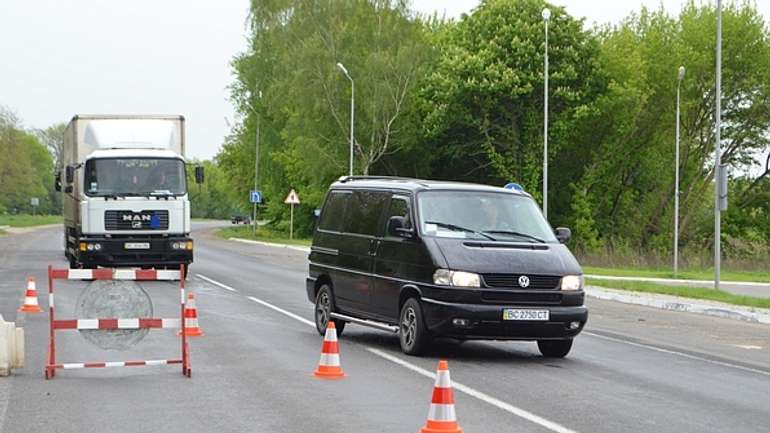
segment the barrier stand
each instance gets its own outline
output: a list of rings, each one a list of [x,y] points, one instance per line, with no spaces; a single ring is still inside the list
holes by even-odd
[[[96,269],[55,269],[48,266],[49,308],[49,318],[50,330],[47,362],[44,373],[46,380],[55,377],[57,369],[102,368],[181,364],[183,376],[191,377],[191,370],[187,334],[183,327],[186,304],[185,289],[185,266],[181,265],[180,270],[156,270],[110,269],[106,268]],[[180,280],[180,319],[152,318],[61,319],[56,320],[54,313],[54,283],[55,279],[80,280],[119,280],[142,281],[169,281]],[[99,329],[104,330],[127,329],[182,329],[181,338],[181,359],[119,361],[115,362],[56,363],[55,331],[77,329]]]

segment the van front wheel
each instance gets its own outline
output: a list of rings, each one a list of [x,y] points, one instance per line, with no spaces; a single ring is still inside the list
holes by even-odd
[[[409,298],[403,305],[401,309],[399,324],[399,338],[402,351],[406,354],[411,355],[419,355],[423,353],[430,342],[430,337],[429,332],[424,324],[421,307],[419,301],[415,298]]]
[[[337,335],[340,336],[344,329],[346,322],[335,319],[331,319],[331,314],[334,310],[334,303],[331,289],[327,284],[323,284],[320,288],[316,297],[315,308],[315,325],[320,335],[325,335],[326,330],[329,320],[333,320],[335,325]]]
[[[570,351],[573,343],[573,339],[564,339],[562,340],[538,340],[537,342],[539,350],[544,357],[555,358],[564,358]]]

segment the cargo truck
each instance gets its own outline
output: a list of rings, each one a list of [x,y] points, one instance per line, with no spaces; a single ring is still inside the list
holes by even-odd
[[[62,192],[63,200],[65,254],[72,268],[131,267],[175,269],[193,262],[193,242],[191,238],[190,203],[188,199],[185,153],[185,121],[183,116],[139,115],[75,115],[67,126],[63,143],[61,171],[56,173],[56,189]],[[202,184],[204,176],[203,167],[195,167],[195,181]]]

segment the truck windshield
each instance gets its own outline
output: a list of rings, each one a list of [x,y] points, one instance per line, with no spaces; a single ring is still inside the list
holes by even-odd
[[[429,236],[515,242],[544,243],[557,242],[552,230],[532,198],[506,193],[467,191],[431,191],[418,194],[418,207],[422,233]]]
[[[90,196],[146,196],[155,195],[159,196],[176,195],[183,195],[186,191],[185,166],[183,160],[170,158],[105,158],[87,160],[85,167],[85,193]]]

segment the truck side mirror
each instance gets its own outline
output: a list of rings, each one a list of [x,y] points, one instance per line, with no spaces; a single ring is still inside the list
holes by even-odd
[[[201,184],[204,183],[205,176],[204,171],[204,167],[202,166],[196,166],[195,169],[195,180],[197,184]]]
[[[562,244],[566,244],[571,238],[571,230],[568,228],[563,227],[559,227],[555,229],[555,235],[558,241]]]
[[[60,192],[61,192],[62,188],[61,177],[61,171],[57,171],[55,174],[55,191]]]
[[[72,165],[67,165],[65,169],[65,179],[67,184],[70,184],[74,182],[75,172],[76,167]]]

